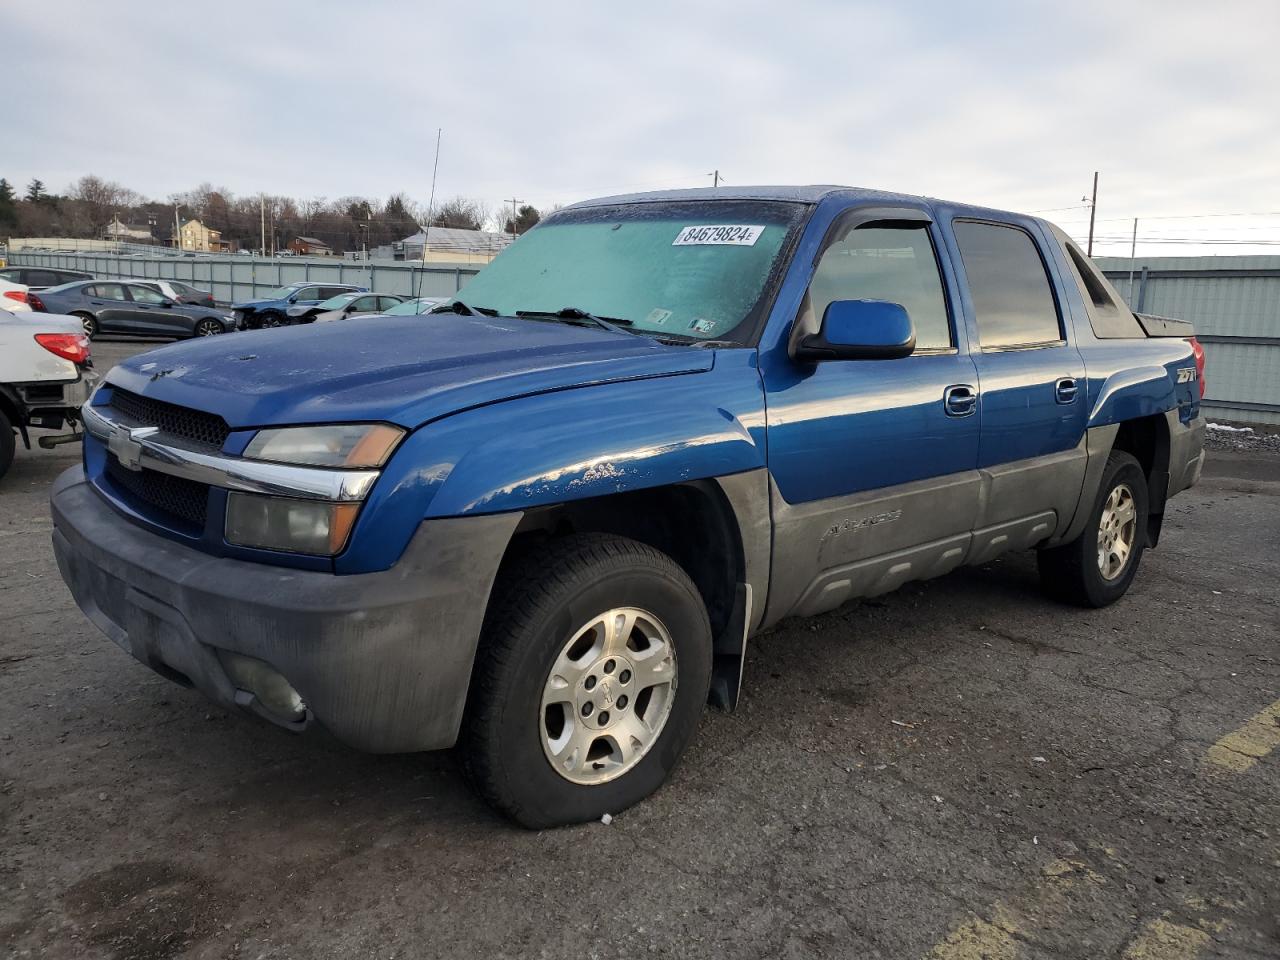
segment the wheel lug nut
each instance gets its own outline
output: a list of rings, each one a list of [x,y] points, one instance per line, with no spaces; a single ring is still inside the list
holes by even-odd
[[[616,667],[616,662],[611,659],[605,662],[603,669],[606,674],[611,674]]]
[[[624,709],[627,705],[628,701],[628,697],[625,695],[618,697],[617,704],[618,709]]]
[[[589,701],[583,704],[581,708],[581,712],[584,717],[589,717],[594,708],[592,703]]]
[[[632,675],[630,670],[623,669],[619,676],[619,681],[623,684],[627,684],[630,680]]]
[[[607,711],[603,711],[598,715],[598,719],[600,726],[604,726],[608,724],[610,715]]]
[[[584,688],[589,691],[595,687],[597,681],[594,676],[589,676],[584,683]]]

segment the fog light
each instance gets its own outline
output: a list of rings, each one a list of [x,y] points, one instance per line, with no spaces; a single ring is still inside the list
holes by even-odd
[[[235,686],[252,694],[262,706],[272,714],[288,722],[295,723],[305,719],[306,706],[301,696],[278,671],[262,660],[229,651],[218,650],[219,658]]]

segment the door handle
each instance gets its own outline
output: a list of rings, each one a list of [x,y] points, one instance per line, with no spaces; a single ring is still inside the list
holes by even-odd
[[[1065,377],[1057,380],[1055,384],[1055,398],[1058,404],[1068,404],[1072,403],[1076,400],[1079,391],[1078,384],[1075,378]]]
[[[977,389],[971,385],[963,384],[948,386],[944,393],[944,408],[947,415],[953,417],[966,417],[971,415],[977,410]]]

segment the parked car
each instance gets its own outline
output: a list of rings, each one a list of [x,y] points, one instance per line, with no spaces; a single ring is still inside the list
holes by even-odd
[[[26,312],[19,314],[0,308],[0,477],[4,476],[13,462],[16,447],[15,434],[21,436],[25,447],[30,448],[29,427],[60,429],[65,425],[78,423],[79,407],[87,401],[99,377],[91,370],[89,341],[76,318]],[[75,433],[57,437],[42,437],[42,445],[80,439]]]
[[[290,307],[298,306],[302,307],[313,306],[339,294],[351,292],[367,292],[367,288],[348,284],[315,283],[299,282],[275,289],[262,298],[232,304],[233,313],[241,329],[271,328],[286,325],[290,322],[287,313]]]
[[[0,278],[0,308],[13,312],[24,312],[32,310],[29,301],[29,288],[25,285]]]
[[[141,284],[152,287],[166,297],[178,303],[215,307],[216,302],[211,292],[197,288],[181,281],[150,278],[131,278],[128,282]]]
[[[748,639],[786,617],[810,615],[1017,549],[1034,549],[1049,594],[1091,608],[1118,601],[1160,537],[1168,499],[1197,482],[1203,462],[1203,354],[1188,323],[1134,315],[1069,237],[1039,218],[901,195],[832,186],[672,191],[585,202],[547,216],[431,315],[323,325],[309,335],[171,346],[119,363],[87,407],[85,460],[56,481],[51,504],[58,565],[85,613],[136,659],[220,702],[298,732],[323,727],[353,746],[382,753],[458,746],[472,783],[497,808],[530,828],[585,821],[625,809],[661,786],[693,736],[705,701],[734,707]],[[1086,629],[1064,610],[1058,631]]]
[[[447,302],[448,298],[440,297],[421,297],[407,300],[382,312],[386,315],[396,316],[409,315],[423,315],[428,313],[438,305]]]
[[[70,283],[28,295],[33,310],[72,315],[80,318],[85,333],[92,338],[104,333],[147,335],[183,338],[208,336],[234,331],[236,322],[229,314],[216,308],[178,303],[162,294],[148,284],[130,281],[95,280]]]
[[[344,293],[312,306],[296,305],[288,309],[287,315],[293,323],[302,323],[316,321],[327,322],[365,314],[376,314],[390,309],[404,302],[405,298],[397,295],[370,293]]]
[[[92,279],[92,274],[58,268],[40,267],[7,267],[0,270],[0,279],[24,285],[31,289],[37,290],[79,280]]]

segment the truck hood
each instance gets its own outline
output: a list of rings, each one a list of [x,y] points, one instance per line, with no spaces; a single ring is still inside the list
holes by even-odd
[[[708,371],[714,363],[714,350],[664,345],[646,337],[560,323],[441,314],[432,316],[372,317],[356,321],[267,330],[196,339],[138,355],[113,368],[107,382],[151,398],[220,414],[233,429],[302,423],[386,421],[411,429],[459,410],[517,397],[588,385]]]

